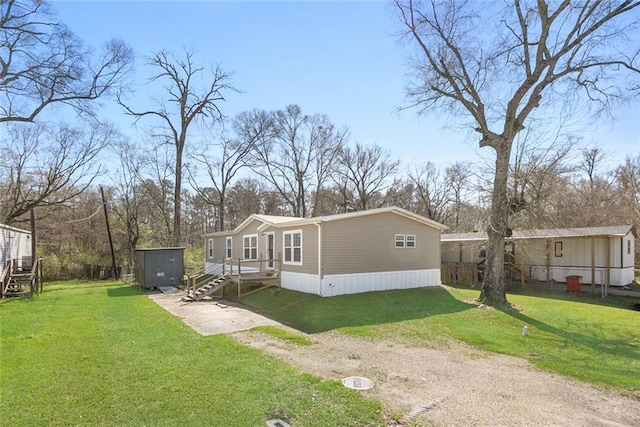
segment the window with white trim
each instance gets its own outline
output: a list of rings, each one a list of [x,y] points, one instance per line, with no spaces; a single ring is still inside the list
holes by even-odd
[[[302,265],[302,230],[294,230],[296,231],[283,232],[283,263],[286,264]]]
[[[226,242],[225,247],[226,257],[227,259],[231,259],[232,257],[232,237],[226,237]]]
[[[207,251],[208,257],[209,259],[213,259],[214,255],[214,239],[210,238],[207,243]]]
[[[396,248],[415,248],[416,246],[417,239],[416,235],[396,234],[394,240],[394,244]]]
[[[258,237],[256,233],[251,235],[247,235],[243,236],[243,259],[258,259],[258,250],[257,245]]]

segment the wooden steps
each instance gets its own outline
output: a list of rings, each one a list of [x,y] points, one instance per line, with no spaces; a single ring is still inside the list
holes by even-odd
[[[32,292],[31,287],[31,273],[14,273],[10,275],[8,283],[5,291],[3,297],[14,297],[31,296]]]
[[[198,288],[195,292],[189,291],[187,295],[182,298],[182,301],[189,302],[193,302],[198,301],[204,298],[204,297],[212,295],[213,293],[222,288],[228,284],[232,282],[231,278],[228,274],[224,276],[221,276],[206,284]]]

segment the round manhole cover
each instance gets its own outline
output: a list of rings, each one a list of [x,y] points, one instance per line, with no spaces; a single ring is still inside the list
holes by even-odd
[[[359,390],[365,390],[369,389],[373,387],[373,381],[369,379],[364,377],[353,376],[349,377],[343,379],[342,382],[344,386],[352,389]]]

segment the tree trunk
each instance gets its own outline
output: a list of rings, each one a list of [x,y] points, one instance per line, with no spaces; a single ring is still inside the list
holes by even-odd
[[[502,140],[500,144],[491,145],[496,149],[495,173],[490,217],[487,231],[488,235],[488,241],[486,251],[486,258],[485,271],[480,298],[481,303],[496,307],[508,304],[504,279],[504,244],[506,232],[508,227],[509,207],[507,195],[507,181],[508,177],[511,143]]]
[[[174,247],[181,247],[181,191],[182,169],[182,158],[184,143],[177,143],[176,146],[175,181],[174,196],[174,210],[173,233],[173,241],[172,243]]]
[[[215,231],[224,231],[225,229],[224,221],[225,221],[226,194],[226,189],[224,185],[223,185],[222,189],[219,193],[219,210],[218,215],[219,219],[218,230]]]

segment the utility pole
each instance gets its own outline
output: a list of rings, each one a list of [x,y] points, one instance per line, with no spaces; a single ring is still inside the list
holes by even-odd
[[[103,204],[104,213],[110,247],[112,260],[113,275],[115,279],[119,279],[119,275],[117,270],[112,238],[110,228],[108,216],[107,205],[104,193],[102,186],[100,188]]]

